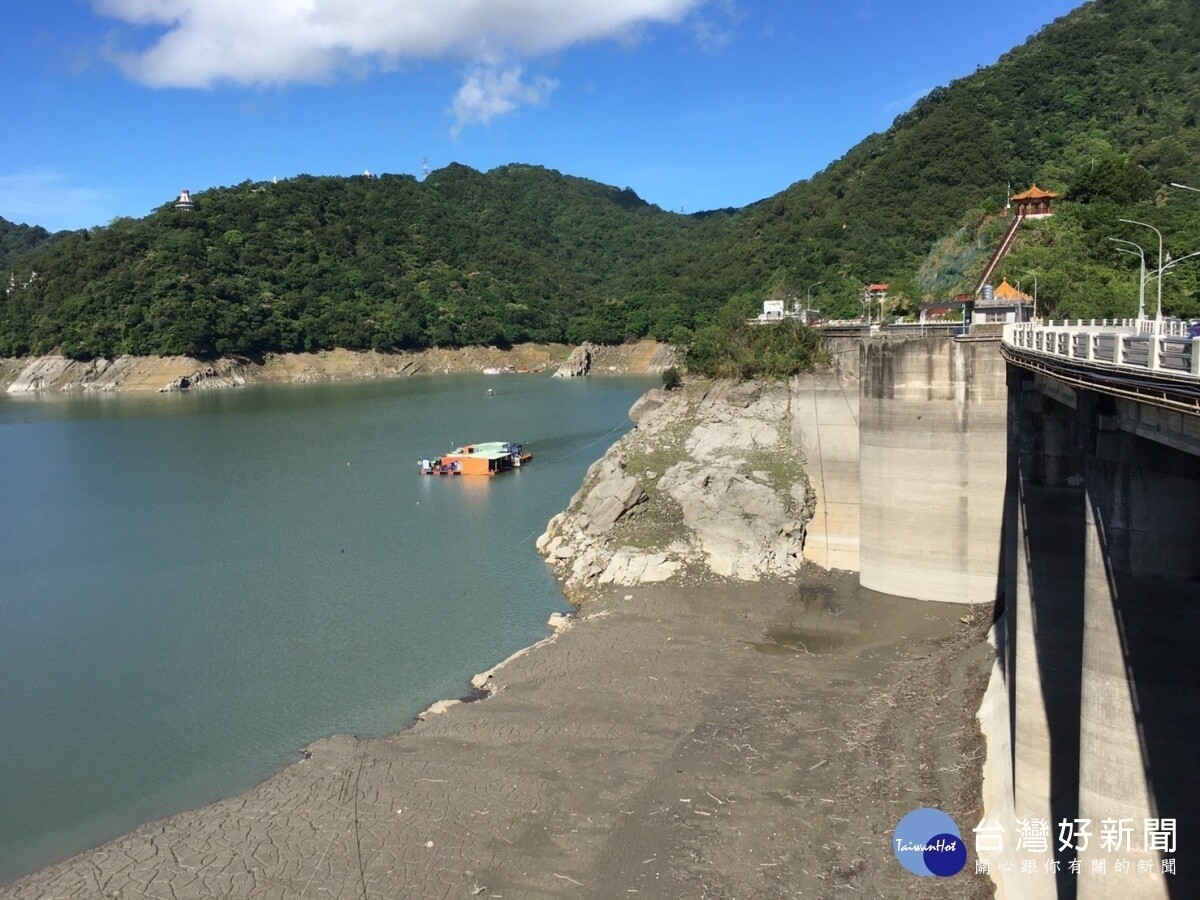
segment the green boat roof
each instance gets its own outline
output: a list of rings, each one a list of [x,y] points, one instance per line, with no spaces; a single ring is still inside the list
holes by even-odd
[[[483,443],[467,444],[446,455],[453,456],[460,456],[483,457],[491,459],[506,457],[509,453],[507,448],[511,445],[507,442],[481,442]],[[467,452],[469,447],[471,452]]]

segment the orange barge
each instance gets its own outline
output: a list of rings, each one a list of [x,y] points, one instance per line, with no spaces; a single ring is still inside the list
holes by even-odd
[[[419,461],[420,474],[445,476],[458,475],[477,475],[492,476],[527,463],[533,458],[532,454],[524,451],[520,444],[507,442],[487,442],[466,445],[438,458],[424,458]]]

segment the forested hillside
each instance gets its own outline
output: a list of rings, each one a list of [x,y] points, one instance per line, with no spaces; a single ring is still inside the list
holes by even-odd
[[[825,282],[815,290],[826,307],[857,316],[857,296],[868,281],[887,281],[902,293],[921,294],[914,277],[921,260],[936,242],[969,221],[973,230],[986,214],[1002,211],[1007,185],[1017,192],[1035,180],[1043,187],[1090,200],[1094,195],[1089,186],[1106,165],[1138,167],[1155,187],[1177,180],[1200,187],[1200,4],[1190,0],[1095,0],[1057,21],[989,67],[930,93],[882,134],[870,136],[821,173],[727,219],[708,221],[682,257],[659,261],[641,284],[685,292],[710,310],[739,294],[778,280],[782,268],[794,294],[815,280]],[[1175,193],[1160,202],[1196,210],[1196,198]],[[1194,218],[1191,233],[1177,238],[1200,244],[1200,231]],[[1077,286],[1084,293],[1102,288],[1097,283]]]
[[[367,178],[300,177],[277,183],[247,184],[193,194],[195,210],[179,210],[170,202],[142,220],[122,219],[104,228],[73,234],[51,251],[22,260],[39,275],[28,287],[11,293],[0,307],[0,355],[46,352],[55,347],[74,357],[117,354],[252,354],[270,350],[375,349],[570,340],[621,341],[627,324],[603,318],[606,300],[623,293],[634,272],[694,226],[693,220],[651,207],[632,193],[533,167],[513,165],[484,174],[453,164],[420,183],[408,175]]]
[[[1007,185],[1019,190],[1034,181],[1063,195],[1058,216],[1025,230],[1001,272],[1014,281],[1038,277],[1043,310],[1079,313],[1114,311],[1136,294],[1136,262],[1114,250],[1111,235],[1153,244],[1150,232],[1116,222],[1129,217],[1160,226],[1176,256],[1200,248],[1200,195],[1166,187],[1171,180],[1200,186],[1200,5],[1193,0],[1095,0],[1056,22],[990,67],[932,92],[882,134],[872,135],[816,176],[743,210],[684,217],[645,204],[634,193],[518,164],[484,174],[453,165],[420,182],[409,177],[296,179],[200,192],[193,213],[164,206],[147,217],[67,236],[59,245],[24,255],[10,265],[20,285],[35,268],[39,278],[0,299],[0,356],[60,350],[75,356],[188,352],[199,355],[334,347],[379,348],[587,339],[607,342],[645,335],[677,340],[716,320],[735,321],[768,294],[799,296],[815,281],[814,298],[831,314],[856,315],[858,294],[866,281],[888,281],[901,297],[945,296],[971,281],[994,241]],[[1200,310],[1200,267],[1184,263],[1164,282],[1164,300],[1176,311]]]
[[[45,249],[64,238],[68,232],[51,233],[42,227],[12,223],[0,216],[0,271],[9,268],[21,257],[39,248]]]

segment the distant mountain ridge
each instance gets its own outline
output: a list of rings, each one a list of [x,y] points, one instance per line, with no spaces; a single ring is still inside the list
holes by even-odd
[[[631,335],[686,340],[691,331],[715,321],[737,321],[768,296],[811,297],[830,314],[855,315],[862,284],[886,280],[901,298],[952,290],[968,278],[987,238],[977,230],[1003,207],[1006,189],[1018,190],[1035,181],[1064,195],[1060,215],[1022,234],[1008,264],[1017,278],[1036,269],[1047,307],[1086,313],[1129,301],[1129,263],[1106,241],[1119,217],[1155,221],[1177,241],[1200,232],[1200,204],[1162,186],[1171,181],[1200,183],[1200,5],[1192,0],[1094,0],[1051,24],[994,65],[931,92],[883,133],[871,135],[817,175],[744,209],[680,217],[646,203],[634,193],[532,166],[513,165],[482,173],[454,164],[419,182],[408,176],[297,179],[201,191],[195,212],[175,211],[169,203],[145,218],[73,235],[10,262],[19,280],[32,267],[40,274],[30,286],[0,298],[0,356],[60,350],[81,357],[122,353],[207,355],[337,347],[382,349],[548,341],[619,341]],[[1200,275],[1183,265],[1167,284],[1173,309],[1200,308]]]

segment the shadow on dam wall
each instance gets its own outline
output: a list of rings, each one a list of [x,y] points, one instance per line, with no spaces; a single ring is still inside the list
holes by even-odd
[[[1144,818],[1176,818],[1178,843],[1175,854],[1177,874],[1165,879],[1163,896],[1200,898],[1200,456],[1132,432],[1145,428],[1147,416],[1128,409],[1130,403],[1080,390],[1076,397],[1077,439],[1084,457],[1085,492],[1084,609],[1079,786],[1080,815],[1095,819],[1131,816],[1140,831]],[[1080,897],[1117,896],[1116,887],[1097,878],[1080,882]],[[1200,432],[1194,417],[1181,434]],[[1173,424],[1170,416],[1156,426]]]
[[[1014,817],[1091,821],[1091,840],[1077,854],[1052,842],[1060,868],[1058,878],[1017,878],[1018,897],[1155,897],[1199,897],[1200,787],[1200,474],[1200,422],[1083,389],[1014,367],[1009,369],[1009,452],[1003,589],[1008,646],[1001,656],[1008,693],[1012,747],[1012,800]],[[1167,853],[1146,847],[1146,820],[1175,819],[1176,847]],[[1131,829],[1117,847],[1103,845],[1104,820]],[[1163,859],[1175,859],[1175,875],[1162,876]],[[1067,870],[1075,855],[1081,868],[1077,876]]]
[[[1012,367],[1008,373],[1008,476],[1005,526],[1010,564],[1004,568],[1006,633],[1009,637],[1006,678],[1009,687],[1014,808],[1018,816],[1056,822],[1078,818],[1079,727],[1082,669],[1085,499],[1082,455],[1074,443],[1073,410],[1036,391],[1031,374]],[[1075,854],[1062,851],[1056,840],[1052,848],[1060,869],[1056,885],[1047,878],[1025,892],[1030,896],[1074,898],[1077,878],[1068,871]]]

